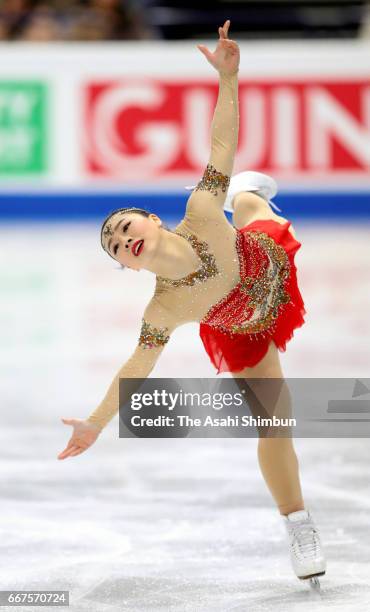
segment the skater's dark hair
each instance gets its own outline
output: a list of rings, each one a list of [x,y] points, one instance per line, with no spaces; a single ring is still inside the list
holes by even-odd
[[[106,231],[109,233],[111,230],[110,226],[107,226],[108,222],[116,213],[121,212],[128,212],[132,213],[139,214],[145,217],[149,217],[152,213],[144,209],[133,207],[127,207],[125,208],[119,208],[112,211],[109,214],[104,220],[102,224],[101,231],[101,245],[104,251],[108,253],[109,256],[115,259],[104,246],[103,239],[104,232]],[[167,231],[172,232],[172,231],[167,225],[162,223],[161,227]],[[120,263],[121,269],[125,269],[127,267]]]

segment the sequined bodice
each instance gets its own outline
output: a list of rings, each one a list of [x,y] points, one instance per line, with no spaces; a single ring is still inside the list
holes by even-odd
[[[183,278],[175,280],[157,277],[163,283],[173,288],[198,286],[198,292],[191,288],[191,298],[187,295],[181,295],[181,308],[186,310],[187,314],[194,314],[193,319],[229,334],[258,333],[272,327],[282,307],[289,299],[284,287],[286,280],[289,276],[289,261],[284,249],[265,233],[257,230],[243,232],[233,227],[235,234],[235,250],[237,254],[238,273],[235,269],[231,278],[226,278],[222,271],[214,254],[210,252],[208,242],[198,239],[195,234],[176,231],[190,242],[202,261],[201,266],[195,271]],[[214,286],[199,287],[214,277]],[[222,294],[217,289],[228,287]],[[202,313],[199,317],[195,316],[197,311]]]
[[[223,298],[211,307],[201,322],[228,334],[255,334],[273,327],[274,323],[283,305],[289,302],[289,296],[284,288],[290,273],[290,264],[286,252],[272,238],[262,231],[252,231],[242,232],[237,230],[236,241],[240,270],[240,279],[236,286]]]

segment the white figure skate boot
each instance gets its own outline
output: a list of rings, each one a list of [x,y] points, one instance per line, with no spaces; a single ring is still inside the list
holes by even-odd
[[[299,579],[309,579],[311,587],[318,589],[321,587],[317,577],[325,574],[326,568],[326,562],[318,531],[308,510],[300,510],[291,513],[286,516],[283,515],[283,519],[286,526],[290,541],[290,555],[294,571]]]
[[[270,200],[278,193],[278,188],[277,184],[273,178],[265,174],[251,171],[245,171],[231,177],[230,183],[224,205],[224,211],[233,212],[232,201],[237,194],[243,192],[256,192],[271,205],[271,207],[279,212],[283,212]]]

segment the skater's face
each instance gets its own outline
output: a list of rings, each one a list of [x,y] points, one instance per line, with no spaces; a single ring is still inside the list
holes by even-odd
[[[145,263],[149,262],[157,245],[159,237],[159,230],[162,223],[159,217],[152,213],[148,217],[135,213],[129,213],[120,212],[112,216],[108,223],[110,227],[110,232],[104,235],[104,245],[114,259],[128,268],[138,271],[145,267]]]

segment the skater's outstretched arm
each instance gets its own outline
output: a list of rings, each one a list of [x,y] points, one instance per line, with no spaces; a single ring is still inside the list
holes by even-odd
[[[238,140],[239,120],[238,93],[238,73],[240,57],[239,47],[236,42],[228,38],[228,31],[230,24],[229,19],[219,31],[219,38],[216,50],[213,54],[203,45],[197,45],[209,62],[219,73],[219,88],[218,97],[211,128],[211,151],[208,164],[202,179],[196,187],[188,201],[188,209],[203,209],[216,208],[222,211],[227,192],[227,189],[232,172]]]
[[[118,371],[101,403],[90,415],[87,419],[61,419],[65,424],[74,426],[74,430],[72,436],[64,450],[58,455],[58,459],[62,459],[82,453],[95,441],[102,430],[119,410],[119,378],[135,378],[144,379],[150,374],[169,339],[172,331],[179,325],[169,311],[153,297],[145,309],[138,343],[136,348],[130,357]]]

